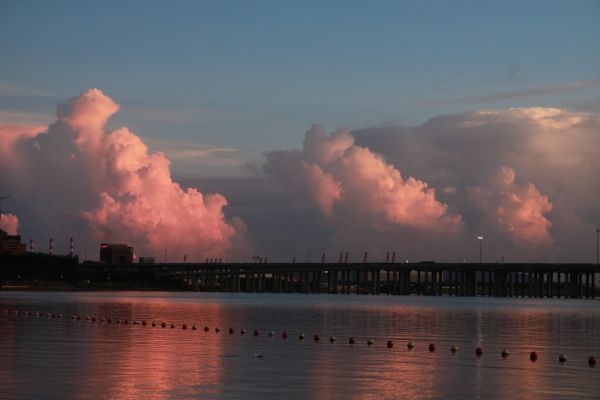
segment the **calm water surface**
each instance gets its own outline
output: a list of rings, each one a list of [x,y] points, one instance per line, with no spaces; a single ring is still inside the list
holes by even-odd
[[[586,362],[590,354],[600,359],[600,302],[589,300],[551,300],[320,295],[97,292],[90,293],[0,292],[0,309],[64,314],[64,320],[18,315],[0,315],[0,399],[89,399],[235,398],[274,399],[378,399],[382,398],[427,399],[504,398],[511,399],[600,398],[600,366],[591,369]],[[176,329],[116,323],[115,319],[142,320],[175,323]],[[84,320],[87,315],[113,319],[111,324]],[[478,359],[474,353],[476,346],[484,347],[484,355]],[[538,351],[538,362],[529,361],[529,351]],[[558,362],[558,353],[566,353],[568,361],[562,364]],[[504,347],[511,351],[505,360],[499,354]],[[427,349],[429,343],[435,343],[437,351],[430,353]],[[385,347],[388,339],[395,341],[392,350]],[[411,351],[405,347],[410,339],[416,347]],[[286,341],[280,336],[283,329],[290,334]],[[453,355],[450,351],[452,344],[461,349]],[[356,338],[356,345],[348,345],[350,335]],[[320,334],[320,343],[313,342],[313,334]],[[75,313],[83,317],[79,321],[70,319]],[[271,329],[277,331],[274,338],[267,336]],[[367,339],[374,339],[374,346],[366,346]],[[338,337],[335,343],[328,342],[331,335]],[[240,329],[248,329],[247,336],[240,335]],[[298,340],[299,333],[306,333],[306,339]],[[228,334],[229,327],[235,328],[235,334]],[[261,331],[258,337],[253,336],[254,329]],[[198,330],[190,330],[192,324],[197,324]],[[205,325],[212,329],[208,332],[202,331]],[[180,329],[185,322],[188,330]]]

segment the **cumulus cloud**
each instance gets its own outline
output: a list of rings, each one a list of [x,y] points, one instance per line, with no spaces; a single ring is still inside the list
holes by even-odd
[[[415,177],[403,177],[400,171],[378,154],[354,143],[354,138],[347,129],[340,129],[330,135],[326,134],[322,127],[315,125],[305,134],[303,150],[283,151],[273,151],[266,153],[265,171],[300,199],[304,199],[318,210],[332,234],[327,243],[320,243],[317,248],[325,249],[357,248],[361,251],[370,248],[390,248],[393,242],[415,230],[422,237],[429,237],[429,244],[443,233],[457,234],[462,228],[462,218],[449,210],[448,206],[437,199],[435,190],[425,182]],[[376,240],[386,235],[387,240]],[[313,238],[323,236],[310,234]]]
[[[39,130],[11,127],[12,136],[2,136],[1,155],[9,155],[20,149],[19,160],[24,160],[28,166],[20,171],[4,157],[0,159],[0,177],[9,183],[9,187],[32,220],[28,226],[44,221],[51,236],[76,231],[85,239],[92,232],[97,241],[116,241],[129,243],[136,246],[138,254],[160,254],[167,248],[174,259],[184,255],[208,257],[224,256],[231,253],[233,236],[244,235],[245,227],[241,221],[228,222],[223,211],[228,202],[221,194],[204,194],[193,188],[185,189],[171,179],[170,161],[161,152],[151,153],[140,138],[126,128],[120,128],[108,133],[106,126],[108,119],[120,109],[117,103],[97,89],[92,89],[57,107],[57,121],[40,135]],[[24,181],[15,177],[19,174],[28,176]]]
[[[363,147],[354,144],[354,139],[347,129],[341,129],[328,136],[322,127],[314,125],[306,134],[302,151],[277,151],[266,153],[267,162],[266,170],[284,182],[294,182],[300,191],[306,191],[311,199],[324,214],[333,219],[347,222],[359,219],[363,220],[363,224],[376,225],[402,225],[430,231],[455,231],[461,227],[461,217],[448,213],[448,207],[436,199],[435,190],[428,187],[427,183],[411,177],[404,179],[398,169],[386,162],[384,158]]]
[[[598,173],[600,167],[600,120],[596,114],[570,111],[565,109],[533,107],[498,110],[482,110],[435,117],[418,127],[400,127],[368,128],[352,132],[358,143],[384,155],[405,174],[422,177],[433,187],[442,189],[438,192],[439,199],[460,212],[472,237],[479,233],[484,234],[489,259],[501,260],[503,255],[509,260],[554,260],[589,261],[592,247],[591,234],[600,222],[600,197]]]
[[[496,171],[489,175],[482,186],[467,187],[467,192],[474,202],[485,214],[490,223],[509,236],[517,246],[547,245],[553,243],[550,231],[552,224],[545,216],[554,208],[547,196],[541,194],[534,184],[530,183],[519,185],[515,183],[516,175],[514,169],[503,166]]]
[[[0,214],[0,230],[4,230],[6,232],[10,235],[17,235],[18,231],[19,222],[17,216],[13,214],[8,213],[6,214]]]

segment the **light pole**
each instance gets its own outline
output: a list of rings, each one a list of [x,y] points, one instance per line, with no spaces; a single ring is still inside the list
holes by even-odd
[[[596,229],[596,265],[598,265],[598,233],[600,233],[600,229]]]
[[[480,235],[476,237],[478,238],[479,244],[479,262],[481,265],[482,261],[482,244],[484,237]]]

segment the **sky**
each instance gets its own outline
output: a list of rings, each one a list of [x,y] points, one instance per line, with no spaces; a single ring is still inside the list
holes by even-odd
[[[362,245],[364,237],[412,236],[411,229],[417,229],[423,242],[441,233],[426,232],[413,218],[424,211],[432,225],[455,226],[456,245],[437,254],[415,249],[413,257],[465,259],[471,257],[469,238],[479,230],[488,229],[494,259],[589,260],[579,253],[591,246],[585,233],[600,223],[595,187],[599,182],[589,168],[597,166],[597,116],[600,112],[600,1],[514,1],[315,2],[261,1],[175,2],[141,1],[88,3],[72,1],[5,1],[0,2],[0,125],[29,127],[11,133],[24,140],[34,140],[34,128],[54,123],[54,128],[37,130],[57,136],[78,135],[77,154],[83,158],[90,154],[81,143],[88,130],[70,119],[87,116],[72,99],[93,88],[101,90],[79,100],[106,103],[105,96],[119,105],[118,111],[100,113],[105,124],[92,127],[108,133],[124,126],[149,149],[145,163],[159,150],[171,164],[161,185],[181,184],[181,192],[171,193],[185,207],[188,187],[224,196],[211,221],[221,234],[216,240],[223,250],[233,242],[247,253],[263,253],[282,258],[299,252],[366,247],[383,252],[376,244]],[[91,194],[108,193],[113,200],[124,194],[111,178],[81,177],[100,182],[70,210],[94,226],[85,233],[80,220],[72,225],[93,253],[93,239],[114,239],[96,217],[110,205]],[[41,206],[32,188],[18,188],[6,177],[15,164],[0,166],[0,184],[14,197],[28,198],[31,203],[5,203],[16,212],[23,235],[45,237],[28,217],[40,216],[27,210]],[[461,131],[448,139],[456,121],[480,124],[482,134],[494,137],[482,142]],[[543,144],[531,145],[542,136],[562,143],[555,131],[570,131],[565,145],[548,149],[543,162],[538,158]],[[383,195],[365,199],[354,182],[358,172],[368,169],[380,171],[364,177],[363,186]],[[485,159],[463,154],[464,162],[438,156],[454,151],[459,143],[463,150],[489,154]],[[355,231],[346,226],[358,215],[376,226],[377,233]],[[511,218],[508,206],[500,201],[511,193],[524,201]],[[199,217],[207,202],[195,199],[198,213],[164,220],[168,224]],[[110,155],[110,144],[125,140],[123,135],[100,140],[97,150]],[[536,238],[527,250],[515,245],[515,237],[523,238],[523,231]],[[323,157],[323,151],[343,142],[343,153]],[[148,231],[141,247],[153,248],[156,234]],[[5,128],[2,146],[12,155],[15,151]],[[57,104],[69,104],[67,115],[55,116]],[[573,234],[567,226],[577,226],[577,243],[564,243]],[[567,166],[547,161],[554,154],[561,154]],[[361,207],[387,211],[380,213],[355,213]],[[27,160],[44,158],[33,153],[14,156]],[[490,144],[503,151],[502,156],[485,151]],[[134,231],[121,238],[137,241]],[[148,191],[137,191],[138,195],[147,201]],[[413,203],[406,203],[407,193],[414,193]],[[522,222],[514,220],[524,213],[530,216]],[[34,177],[31,167],[20,172]],[[31,183],[37,191],[44,185]]]

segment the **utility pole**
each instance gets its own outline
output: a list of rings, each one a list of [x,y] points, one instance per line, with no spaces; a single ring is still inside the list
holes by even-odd
[[[478,235],[477,238],[479,242],[479,263],[482,264],[482,244],[484,237],[482,235]]]
[[[598,265],[598,234],[600,233],[600,229],[596,229],[596,265]]]

